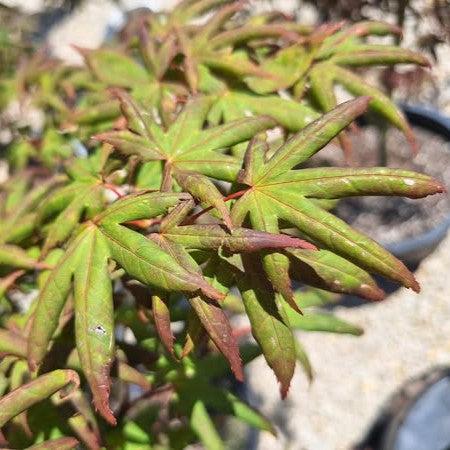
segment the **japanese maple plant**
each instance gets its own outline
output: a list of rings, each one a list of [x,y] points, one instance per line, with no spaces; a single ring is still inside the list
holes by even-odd
[[[244,365],[262,354],[279,382],[281,397],[287,396],[297,361],[312,375],[306,355],[292,330],[299,329],[361,334],[360,329],[318,309],[338,293],[355,294],[374,302],[385,296],[370,274],[380,275],[419,292],[419,283],[399,259],[331,213],[336,198],[360,195],[395,195],[417,198],[445,191],[440,182],[418,173],[377,167],[307,168],[308,160],[335,138],[351,160],[345,129],[369,109],[406,133],[405,145],[414,145],[414,137],[400,110],[378,89],[365,82],[360,67],[403,63],[428,65],[421,54],[367,40],[367,36],[397,34],[397,28],[380,22],[326,24],[317,28],[303,26],[282,14],[248,15],[246,3],[221,0],[184,0],[170,13],[141,12],[131,18],[116,40],[97,50],[78,49],[87,62],[84,68],[68,67],[39,52],[21,66],[13,78],[1,80],[3,102],[19,99],[43,110],[45,120],[38,137],[28,128],[10,122],[13,138],[5,157],[11,174],[1,187],[0,234],[0,421],[2,446],[17,448],[46,448],[177,449],[199,441],[208,449],[224,448],[215,419],[227,414],[263,430],[275,432],[269,421],[228,387],[230,369],[237,381],[244,381]],[[236,312],[247,315],[251,328],[232,327],[230,320]],[[340,104],[334,92],[338,83],[357,98]]]

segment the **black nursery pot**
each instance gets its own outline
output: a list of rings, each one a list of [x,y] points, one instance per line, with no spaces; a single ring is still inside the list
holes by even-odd
[[[445,237],[450,226],[450,210],[445,218],[431,229],[415,236],[398,242],[385,243],[381,242],[388,250],[400,259],[411,265],[416,265],[425,257],[430,254]],[[421,128],[441,137],[450,142],[450,118],[435,109],[418,105],[400,104],[401,107],[409,122],[412,126]]]
[[[437,367],[405,383],[387,402],[364,440],[356,446],[354,450],[450,450],[450,367]]]

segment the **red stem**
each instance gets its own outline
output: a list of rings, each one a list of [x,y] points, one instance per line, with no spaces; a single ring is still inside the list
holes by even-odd
[[[200,217],[207,212],[213,209],[214,207],[215,206],[210,206],[185,219],[185,220],[182,225],[188,225],[192,224]],[[233,199],[238,198],[245,194],[249,190],[247,189],[243,190],[230,194],[222,199],[224,200],[222,201],[226,202]]]

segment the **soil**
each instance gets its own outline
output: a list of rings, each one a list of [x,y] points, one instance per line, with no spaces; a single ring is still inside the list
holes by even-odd
[[[341,200],[334,212],[345,221],[374,239],[385,244],[401,241],[427,231],[439,224],[450,212],[450,196],[446,194],[439,194],[422,199],[409,199],[398,197],[354,197]],[[414,128],[419,150],[415,158],[403,134],[395,129],[389,129],[386,136],[387,166],[425,173],[441,181],[450,191],[450,142],[441,137],[421,128]],[[367,167],[380,165],[381,132],[375,126],[367,126],[351,133],[350,137],[353,145],[353,157],[356,166]],[[311,159],[312,166],[344,166],[345,164],[342,151],[334,144],[330,144]]]

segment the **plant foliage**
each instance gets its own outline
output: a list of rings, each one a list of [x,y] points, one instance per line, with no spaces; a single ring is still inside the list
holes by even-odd
[[[384,168],[310,168],[307,161],[337,136],[347,151],[344,130],[369,108],[412,137],[410,128],[399,110],[379,89],[366,83],[355,67],[403,63],[428,64],[421,55],[396,47],[367,43],[365,37],[398,32],[383,23],[330,24],[314,29],[302,26],[278,13],[249,17],[242,2],[184,0],[170,13],[147,13],[132,17],[120,35],[120,40],[96,50],[79,49],[86,62],[86,68],[71,68],[49,59],[41,51],[24,65],[16,78],[0,81],[5,97],[41,108],[46,118],[38,139],[32,138],[32,129],[14,120],[9,124],[13,139],[5,156],[12,174],[1,187],[0,276],[0,423],[2,444],[18,448],[73,448],[80,440],[86,448],[181,448],[199,440],[208,449],[225,448],[214,420],[219,415],[230,415],[254,427],[275,433],[269,421],[227,387],[229,367],[238,381],[244,381],[244,365],[262,354],[278,379],[282,397],[286,397],[297,362],[312,379],[312,368],[294,330],[361,334],[362,330],[320,310],[321,306],[336,299],[334,293],[352,293],[376,302],[385,296],[372,277],[376,273],[419,292],[419,285],[405,265],[379,245],[335,216],[330,209],[338,198],[360,195],[399,195],[415,199],[444,191],[442,184],[423,174]],[[238,312],[247,315],[254,341],[246,340],[247,330],[233,327],[230,317]],[[357,97],[340,105],[335,96],[334,84],[340,84]]]

